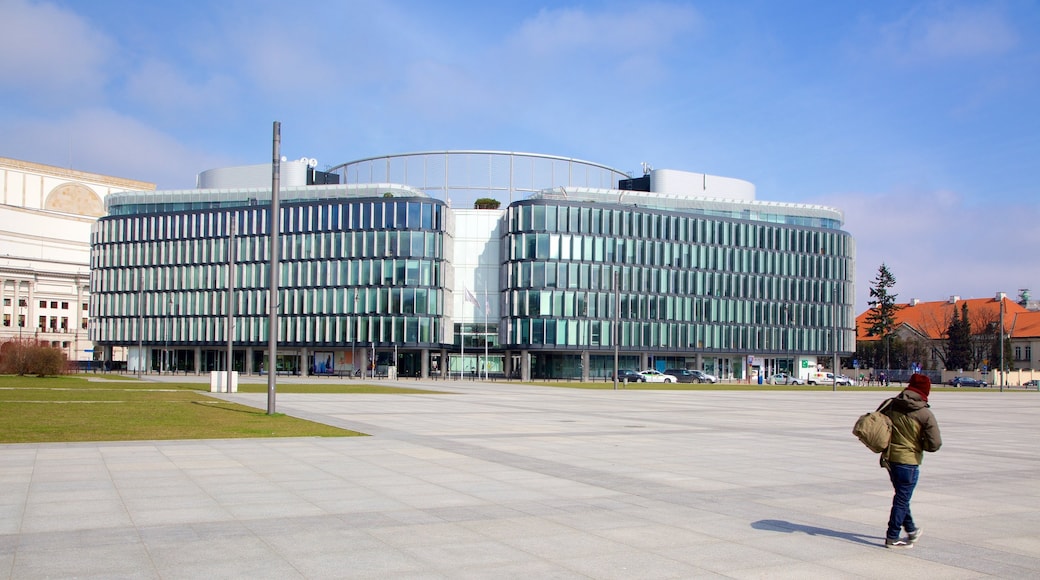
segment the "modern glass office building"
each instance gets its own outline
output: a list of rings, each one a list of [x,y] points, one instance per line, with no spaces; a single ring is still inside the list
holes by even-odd
[[[237,371],[265,372],[269,307],[278,308],[279,371],[307,374],[395,373],[401,376],[497,376],[600,379],[612,377],[614,368],[696,368],[737,380],[778,371],[804,373],[854,350],[853,279],[855,249],[838,210],[819,206],[756,201],[752,184],[736,179],[645,167],[640,177],[586,161],[543,155],[485,151],[445,151],[375,157],[335,166],[317,180],[296,183],[280,190],[278,288],[273,302],[268,291],[271,187],[232,187],[244,174],[225,170],[200,182],[206,189],[112,194],[106,200],[107,214],[92,233],[91,339],[111,352],[125,346],[129,369],[203,371],[224,370],[229,342]],[[505,209],[460,209],[451,206],[486,197],[503,202]]]

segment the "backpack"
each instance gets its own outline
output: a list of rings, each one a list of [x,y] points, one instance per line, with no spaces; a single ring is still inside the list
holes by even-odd
[[[868,449],[875,453],[880,453],[887,449],[891,440],[892,420],[882,412],[891,404],[892,399],[888,399],[880,405],[876,411],[864,414],[855,422],[852,432]]]

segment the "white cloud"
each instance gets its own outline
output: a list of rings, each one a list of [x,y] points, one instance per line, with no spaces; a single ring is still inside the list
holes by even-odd
[[[883,25],[880,29],[880,52],[895,62],[907,65],[915,65],[1001,55],[1015,47],[1019,39],[1014,26],[997,5],[948,7],[944,4],[928,4],[916,7],[900,19]]]
[[[113,41],[95,29],[73,12],[64,10],[50,3],[34,3],[22,0],[0,0],[0,86],[7,92],[30,95],[33,99],[56,103],[83,102],[94,98],[107,81],[106,64],[113,50]]]
[[[139,103],[145,104],[153,109],[167,115],[188,111],[198,111],[211,108],[224,109],[233,105],[236,100],[237,86],[234,79],[224,75],[208,73],[201,79],[190,78],[182,71],[174,67],[172,63],[153,59],[149,59],[127,80],[126,89],[128,96]]]
[[[625,12],[592,12],[576,9],[542,10],[534,17],[523,23],[508,41],[517,51],[552,58],[558,58],[573,52],[595,52],[600,54],[627,55],[665,50],[676,35],[690,31],[700,22],[697,14],[691,7],[675,4],[647,3]]]
[[[863,193],[834,195],[818,202],[843,209],[846,217],[845,229],[852,234],[856,242],[856,309],[859,313],[867,308],[870,286],[881,264],[886,264],[898,281],[893,289],[901,303],[915,298],[924,301],[944,300],[953,294],[968,298],[993,296],[999,291],[1015,297],[1019,288],[1040,288],[1040,255],[1032,251],[1040,242],[1040,209],[1033,206],[971,206],[961,195],[947,191],[893,191],[881,193]]]
[[[9,143],[18,143],[18,152],[11,157],[69,168],[157,183],[160,188],[194,188],[194,177],[199,171],[228,164],[228,159],[216,158],[198,152],[138,120],[108,110],[92,109],[78,112],[69,118],[19,121],[9,128]]]

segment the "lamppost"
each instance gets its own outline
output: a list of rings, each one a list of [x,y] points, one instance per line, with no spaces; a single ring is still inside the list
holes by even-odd
[[[839,363],[839,354],[838,356],[839,344],[838,325],[839,299],[838,290],[839,286],[836,281],[833,286],[833,331],[833,359],[832,363],[833,375],[832,391],[836,391],[838,379]]]
[[[614,270],[613,275],[613,282],[615,298],[614,320],[612,336],[612,340],[614,345],[614,354],[613,385],[615,391],[618,387],[619,355],[619,343],[620,333],[619,329],[620,317],[620,304],[621,306],[619,287],[619,274],[618,270]]]
[[[143,288],[144,276],[141,270],[138,277],[138,295],[137,299],[138,319],[138,331],[137,329],[138,345],[137,359],[136,363],[138,372],[138,380],[142,375],[142,369],[144,362],[143,348],[144,318]]]
[[[168,372],[172,367],[172,358],[169,346],[173,330],[174,299],[170,296],[169,303],[169,309],[167,321],[167,326],[166,341],[164,351],[164,358],[165,368]]]
[[[353,333],[352,352],[352,365],[358,377],[362,375],[356,372],[361,370],[358,366],[356,355],[356,348],[360,332],[360,317],[358,314],[358,289],[355,287],[354,298],[354,303],[353,314],[357,322],[355,326],[355,332]]]

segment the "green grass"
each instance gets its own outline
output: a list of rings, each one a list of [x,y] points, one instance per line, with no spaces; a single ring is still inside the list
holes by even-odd
[[[207,395],[203,383],[162,383],[120,379],[108,381],[108,377],[91,375],[94,380],[76,376],[42,378],[10,376],[0,376],[0,443],[29,443],[268,437],[343,437],[364,434],[278,414],[269,415],[263,410],[224,401]],[[294,385],[277,385],[277,392],[362,393],[402,393],[431,392],[412,389],[399,389],[370,385]],[[267,385],[239,385],[242,392],[267,392]]]

